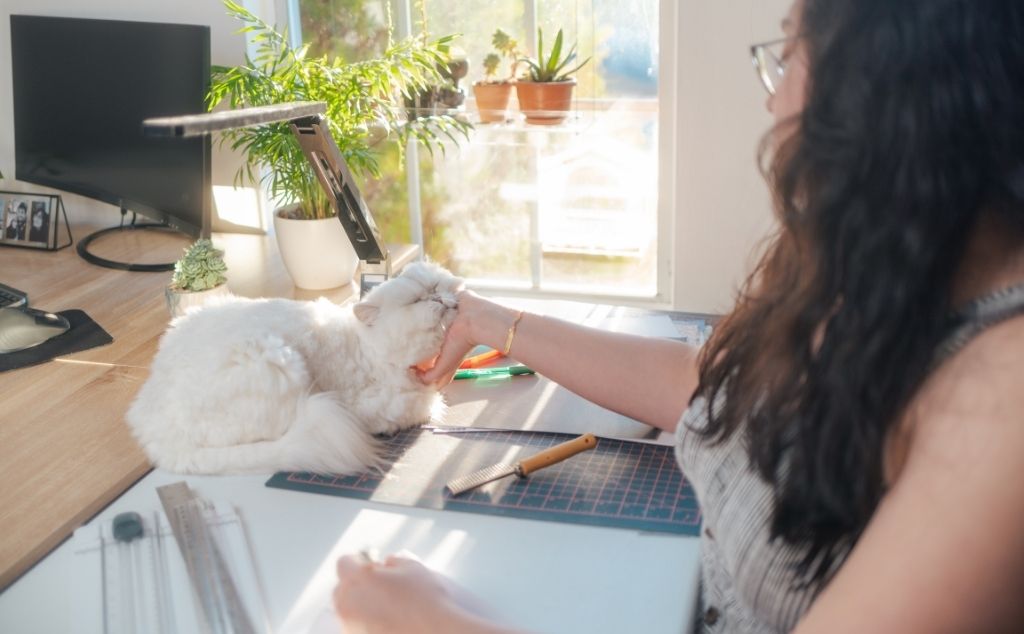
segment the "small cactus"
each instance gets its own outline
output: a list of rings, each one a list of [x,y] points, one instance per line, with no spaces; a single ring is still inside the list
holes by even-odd
[[[184,254],[175,264],[171,285],[176,289],[186,291],[201,291],[213,288],[226,282],[225,273],[227,269],[223,259],[223,252],[215,248],[209,239],[200,239],[185,249]]]

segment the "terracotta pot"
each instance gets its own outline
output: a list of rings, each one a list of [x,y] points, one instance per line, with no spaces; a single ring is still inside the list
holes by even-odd
[[[505,122],[507,116],[507,111],[512,89],[512,83],[473,83],[473,90],[481,123]]]
[[[340,221],[335,217],[323,219],[298,219],[282,217],[281,213],[287,213],[295,206],[278,209],[273,216],[275,233],[279,251],[286,269],[297,287],[312,290],[323,290],[341,287],[352,283],[359,260]]]
[[[571,108],[573,91],[576,85],[575,78],[560,82],[542,82],[516,81],[516,88],[521,111],[525,114],[527,123],[543,125],[554,125],[562,122]]]

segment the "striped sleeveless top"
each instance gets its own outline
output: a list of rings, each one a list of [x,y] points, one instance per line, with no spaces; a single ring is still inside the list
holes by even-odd
[[[772,489],[750,465],[748,451],[742,433],[736,433],[719,445],[709,444],[695,432],[707,425],[706,399],[698,396],[682,416],[676,431],[676,458],[682,470],[693,486],[701,506],[703,518],[701,541],[702,572],[700,605],[695,626],[695,632],[762,633],[788,632],[796,626],[815,598],[818,588],[799,588],[796,567],[806,550],[780,540],[770,541],[770,526],[773,504]],[[933,368],[957,352],[987,327],[1024,313],[1024,287],[1023,283],[976,299],[952,316],[949,333],[937,349]]]

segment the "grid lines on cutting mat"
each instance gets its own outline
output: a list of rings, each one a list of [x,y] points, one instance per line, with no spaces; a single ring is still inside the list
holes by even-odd
[[[308,473],[279,473],[267,482],[267,486],[418,507],[688,535],[699,535],[700,513],[694,492],[679,470],[671,447],[600,438],[597,447],[521,479],[511,476],[454,497],[443,485],[450,478],[494,463],[513,452],[518,460],[567,440],[564,434],[494,431],[438,436],[422,430],[408,430],[386,440],[386,462],[394,467],[386,474],[371,472],[347,477]],[[406,458],[417,444],[421,450],[416,456],[437,455],[444,457],[436,463],[411,465]],[[419,493],[412,498],[402,493],[414,486]],[[471,449],[473,460],[466,460]]]

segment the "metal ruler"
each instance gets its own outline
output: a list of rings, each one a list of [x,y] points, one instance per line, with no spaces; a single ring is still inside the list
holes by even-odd
[[[203,632],[209,634],[256,634],[257,630],[240,596],[229,567],[208,520],[213,508],[205,501],[194,494],[184,481],[156,488],[157,492],[184,560],[191,587],[197,604],[200,608],[199,620]]]

